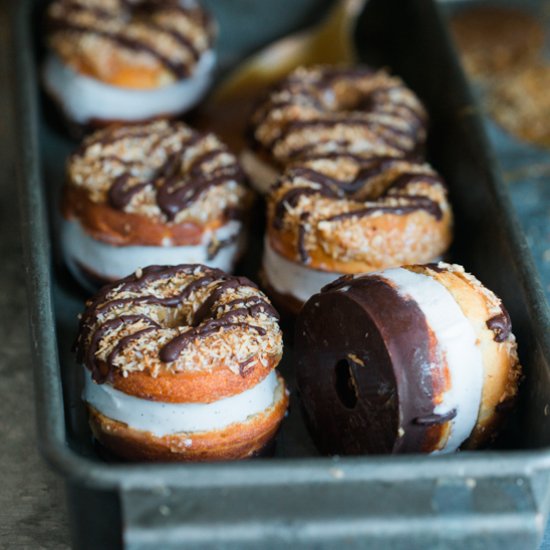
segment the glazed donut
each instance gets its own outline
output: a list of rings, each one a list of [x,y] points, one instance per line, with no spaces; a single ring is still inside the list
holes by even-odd
[[[215,63],[215,56],[212,45],[215,32],[211,18],[195,0],[55,0],[47,10],[48,43],[51,51],[45,62],[43,76],[46,90],[59,105],[68,119],[81,125],[103,125],[109,122],[138,122],[157,117],[180,114],[195,105],[210,85]]]
[[[200,134],[180,122],[157,121],[149,124],[107,128],[90,135],[69,160],[63,202],[62,248],[69,269],[84,286],[95,290],[98,283],[116,280],[145,265],[154,264],[202,263],[230,271],[240,254],[243,243],[243,218],[250,204],[250,192],[243,183],[245,179],[237,160],[213,134]]]
[[[288,397],[283,379],[274,371],[282,356],[282,336],[278,323],[278,315],[264,295],[247,278],[231,276],[219,270],[200,265],[150,266],[104,288],[86,304],[76,343],[77,359],[85,368],[85,387],[83,397],[90,411],[90,424],[97,439],[112,452],[128,460],[215,460],[244,458],[260,451],[274,435],[286,411]]]
[[[440,257],[447,249],[451,240],[452,215],[444,183],[429,165],[391,157],[365,158],[350,153],[337,155],[332,158],[313,158],[290,167],[268,195],[268,219],[263,261],[263,276],[265,284],[278,306],[295,314],[307,299],[341,274],[365,272],[412,263],[426,263]]]
[[[509,316],[500,300],[462,267],[441,263],[437,264],[396,268],[364,275],[342,277],[311,298],[300,313],[296,328],[296,354],[297,380],[309,426],[321,450],[331,454],[396,453],[426,452],[445,453],[487,445],[494,439],[516,396],[521,372]]]
[[[333,154],[337,152],[367,153],[371,156],[401,156],[422,151],[426,137],[426,112],[418,99],[399,78],[390,75],[385,71],[361,66],[350,68],[317,66],[310,68],[298,68],[272,90],[253,112],[250,123],[249,136],[250,148],[242,152],[241,161],[253,184],[260,191],[265,193],[286,165],[308,155]]]

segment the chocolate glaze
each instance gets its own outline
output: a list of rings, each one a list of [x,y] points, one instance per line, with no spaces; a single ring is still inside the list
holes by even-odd
[[[493,331],[494,335],[494,340],[497,342],[502,342],[506,341],[511,333],[511,320],[508,313],[506,309],[501,304],[501,313],[494,316],[487,320],[486,325],[489,329]]]
[[[440,360],[424,315],[416,303],[403,297],[381,277],[367,276],[353,278],[348,276],[328,285],[305,304],[298,317],[295,338],[297,379],[307,420],[315,440],[321,451],[328,454],[399,453],[431,451],[450,418],[439,418],[434,422],[434,391],[430,366]],[[351,409],[342,402],[335,385],[335,367],[344,360],[348,365],[351,381],[356,393],[356,404]],[[349,356],[357,359],[349,362]]]
[[[218,315],[218,303],[227,291],[245,286],[257,288],[255,284],[244,277],[229,276],[220,270],[194,265],[181,265],[179,266],[150,266],[144,269],[139,277],[135,274],[106,286],[91,300],[87,304],[87,308],[81,319],[79,334],[75,345],[78,361],[83,362],[91,370],[94,380],[99,383],[105,382],[114,368],[114,361],[121,352],[142,335],[162,328],[159,324],[145,314],[120,315],[101,322],[103,317],[115,309],[138,305],[159,305],[165,307],[176,307],[182,304],[195,290],[217,281],[213,290],[194,314],[189,328],[165,344],[159,351],[159,359],[164,362],[171,362],[177,359],[187,345],[196,339],[203,338],[222,329],[237,328],[254,331],[261,336],[266,334],[265,329],[242,320],[249,316],[256,318],[261,315],[279,319],[276,311],[263,296],[259,295],[231,300],[224,305],[224,312]],[[172,296],[158,297],[146,291],[147,285],[169,279],[181,272],[194,273],[198,267],[203,271],[203,275],[183,287],[180,292]],[[96,355],[102,340],[108,333],[119,328],[125,324],[134,324],[142,321],[148,326],[136,332],[120,338],[114,346],[105,362],[98,361]],[[116,298],[122,292],[129,292],[136,295],[126,298]]]

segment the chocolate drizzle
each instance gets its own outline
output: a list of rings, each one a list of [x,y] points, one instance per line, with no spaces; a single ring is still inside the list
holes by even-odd
[[[245,176],[238,163],[223,144],[216,142],[213,147],[207,141],[209,136],[188,130],[180,123],[166,123],[155,132],[156,127],[150,131],[122,130],[115,128],[91,136],[73,155],[71,163],[77,162],[81,156],[84,160],[88,151],[99,144],[105,149],[105,154],[100,157],[101,161],[119,164],[123,170],[113,179],[107,194],[109,205],[115,209],[124,210],[131,202],[134,197],[148,187],[154,191],[156,204],[169,221],[173,221],[181,211],[189,207],[211,189],[233,181],[244,182]],[[119,157],[110,149],[126,141],[138,141],[143,139],[148,141],[143,153],[145,157],[150,156],[168,140],[170,149],[166,151],[164,162],[159,166],[144,180],[135,175],[136,169],[141,167],[143,160],[132,162]],[[171,138],[181,131],[176,144]],[[189,153],[194,147],[199,151],[194,155]],[[186,155],[190,157],[187,161]]]
[[[403,215],[421,210],[425,211],[431,215],[437,220],[442,219],[442,213],[441,209],[437,203],[429,198],[416,196],[417,197],[399,197],[403,199],[403,204],[393,205],[376,204],[372,206],[367,207],[328,217],[323,221],[335,222],[349,219],[366,217],[376,214],[381,214],[385,213],[399,215]]]
[[[129,181],[132,176],[128,173],[124,173],[116,178],[108,192],[108,198],[111,206],[117,209],[124,209],[131,201],[133,197],[151,183],[149,181],[134,183],[133,185],[129,185]]]
[[[163,184],[158,187],[157,192],[157,202],[160,208],[170,221],[174,220],[178,213],[197,200],[208,190],[214,187],[226,184],[231,181],[244,181],[244,175],[239,165],[235,164],[220,167],[208,173],[201,170],[202,165],[198,165],[192,170],[186,174],[177,174],[165,180]],[[223,151],[220,149],[214,153],[219,156]]]
[[[210,19],[201,6],[187,7],[176,1],[157,2],[149,0],[134,2],[122,1],[120,10],[108,10],[93,6],[86,6],[67,0],[57,0],[48,11],[48,29],[50,33],[66,32],[84,35],[94,35],[108,40],[123,48],[133,51],[144,52],[153,57],[177,78],[187,78],[191,73],[202,52],[197,47],[185,27],[179,29],[174,25],[161,24],[155,18],[162,13],[175,13],[186,18],[196,25],[204,28],[207,39],[206,47],[210,46],[212,41]],[[177,45],[187,53],[188,59],[184,62],[176,55],[163,54],[155,45],[155,41],[162,35],[171,37]],[[151,37],[145,38],[136,32],[137,26],[141,29],[145,28]],[[84,24],[82,17],[87,15],[91,22]],[[112,30],[105,30],[107,23]]]
[[[438,186],[445,191],[445,184],[441,178],[423,165],[388,156],[356,159],[352,156],[352,162],[359,165],[354,178],[346,180],[330,176],[311,167],[316,166],[314,160],[309,164],[289,169],[272,189],[272,194],[275,198],[271,224],[275,230],[280,231],[284,229],[284,217],[289,215],[303,197],[312,197],[313,201],[320,197],[338,200],[347,200],[350,207],[349,211],[316,219],[312,226],[324,222],[336,222],[382,214],[404,215],[423,210],[439,221],[443,216],[442,208],[438,202],[423,194],[425,186]],[[306,212],[301,212],[298,227],[298,237],[297,250],[302,262],[307,264],[308,256],[304,243],[310,217],[315,214],[316,204],[305,205]],[[330,161],[322,157],[321,162],[336,162],[341,156],[335,154]],[[417,190],[418,185],[422,185],[422,191]],[[278,192],[284,185],[286,191]],[[378,191],[374,194],[372,184]],[[370,200],[364,197],[373,196]],[[379,191],[382,183],[383,190]]]
[[[236,328],[254,332],[259,336],[267,334],[266,329],[246,319],[250,318],[258,320],[263,316],[278,320],[278,314],[264,296],[258,292],[248,296],[236,298],[225,303],[219,303],[227,292],[248,287],[257,289],[256,285],[244,277],[230,276],[219,270],[193,265],[174,266],[152,266],[145,268],[139,276],[135,274],[105,287],[88,304],[80,323],[79,335],[76,342],[77,360],[84,363],[90,370],[95,381],[99,383],[105,382],[115,367],[115,359],[135,341],[147,334],[165,328],[145,313],[123,313],[134,310],[143,311],[142,306],[156,306],[175,308],[182,305],[197,290],[214,283],[213,289],[192,316],[187,329],[164,344],[158,352],[159,360],[167,363],[175,361],[190,343],[223,330]],[[195,277],[172,296],[156,296],[148,287],[153,284],[162,292],[162,282],[182,274]],[[106,337],[125,326],[129,327],[139,324],[139,329],[118,339],[105,360],[100,362],[97,357]],[[123,293],[131,296],[120,297]]]
[[[511,333],[511,320],[507,311],[502,305],[501,308],[501,313],[494,316],[487,320],[486,325],[489,329],[493,331],[494,335],[494,340],[499,343],[506,341]]]
[[[438,425],[446,423],[453,419],[457,416],[457,409],[453,409],[444,414],[432,414],[417,418],[413,419],[413,423],[418,425],[429,426]]]
[[[320,67],[309,69],[299,69],[272,88],[263,100],[259,102],[252,116],[249,134],[252,149],[260,149],[283,163],[293,160],[302,159],[322,151],[326,144],[331,143],[341,151],[349,149],[345,144],[349,137],[346,131],[352,130],[359,136],[353,141],[362,140],[369,144],[368,149],[388,153],[394,156],[402,156],[416,150],[424,143],[426,134],[426,116],[423,108],[418,100],[399,79],[390,76],[383,71],[376,72],[368,67],[336,68],[331,67]],[[322,130],[324,135],[315,137],[313,141],[302,133],[311,130]],[[338,94],[348,86],[355,92],[356,99],[351,101],[348,94]],[[260,129],[272,125],[275,131],[261,133]],[[274,150],[284,143],[284,150]]]

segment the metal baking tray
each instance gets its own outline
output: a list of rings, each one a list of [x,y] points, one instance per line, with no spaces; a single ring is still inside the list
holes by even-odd
[[[528,250],[497,172],[482,126],[436,5],[429,0],[371,0],[359,22],[356,40],[363,61],[391,67],[421,96],[431,115],[429,158],[447,179],[456,215],[456,239],[451,258],[463,264],[503,298],[512,318],[525,374],[518,412],[496,449],[435,457],[418,455],[399,456],[321,457],[316,454],[303,425],[296,397],[281,431],[275,457],[232,463],[151,465],[110,462],[94,448],[80,399],[79,370],[69,350],[84,297],[56,261],[56,209],[66,153],[73,147],[49,121],[49,104],[41,103],[36,73],[41,46],[33,47],[38,31],[32,25],[37,2],[22,0],[10,3],[14,37],[11,51],[1,52],[14,60],[13,82],[16,89],[18,170],[33,340],[38,429],[41,450],[50,464],[66,479],[74,548],[87,549],[126,547],[133,550],[189,548],[334,548],[342,545],[348,548],[536,548],[550,510],[550,315]],[[213,0],[208,3],[221,22],[220,50],[223,67],[232,64],[248,51],[320,16],[328,3],[311,0],[279,0],[275,11],[271,2],[244,0]],[[292,384],[291,348],[286,349],[282,370]]]

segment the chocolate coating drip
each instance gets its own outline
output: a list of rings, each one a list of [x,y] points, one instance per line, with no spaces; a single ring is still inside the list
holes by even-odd
[[[457,414],[457,409],[453,409],[448,412],[444,414],[433,414],[422,417],[415,418],[413,421],[416,424],[429,426],[443,424],[455,418]]]
[[[91,371],[94,379],[99,383],[105,382],[113,369],[116,357],[133,342],[145,334],[163,328],[160,324],[144,314],[121,315],[100,321],[116,309],[140,305],[152,305],[173,308],[180,306],[195,292],[205,286],[216,283],[211,292],[193,315],[189,329],[168,341],[159,351],[159,359],[164,362],[174,362],[186,347],[193,341],[215,333],[223,329],[237,328],[254,331],[261,336],[267,334],[265,329],[242,319],[249,317],[256,319],[262,315],[278,319],[278,314],[263,296],[257,294],[247,297],[233,299],[223,304],[223,312],[219,314],[220,301],[228,291],[248,287],[256,289],[256,285],[244,277],[235,277],[227,275],[220,270],[202,267],[203,273],[183,287],[177,294],[170,296],[156,296],[147,290],[148,286],[171,278],[183,272],[190,275],[196,274],[197,265],[181,265],[179,266],[150,266],[144,269],[139,277],[135,274],[105,287],[87,305],[87,309],[80,322],[80,332],[76,344],[77,358],[79,362],[84,362]],[[101,341],[112,331],[116,330],[126,324],[134,324],[139,322],[143,323],[145,327],[118,340],[103,363],[97,360],[97,355]],[[123,293],[131,293],[135,296],[121,298],[111,297],[114,290],[117,296]]]
[[[499,343],[506,341],[511,333],[511,320],[507,311],[502,305],[501,307],[501,313],[494,316],[489,319],[486,323],[487,327],[494,332],[494,340]]]

